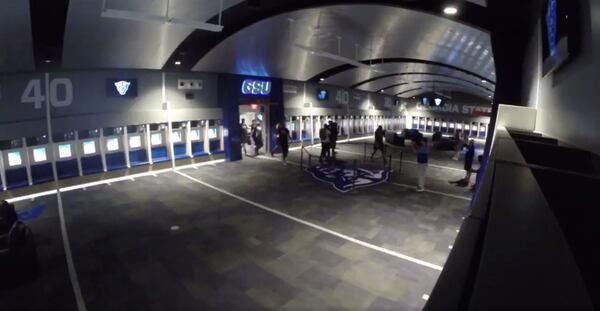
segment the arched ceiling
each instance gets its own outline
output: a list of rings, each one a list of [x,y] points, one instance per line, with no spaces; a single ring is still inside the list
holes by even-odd
[[[225,39],[198,61],[192,70],[278,77],[302,81],[309,80],[333,68],[342,67],[341,71],[327,77],[325,83],[346,86],[350,86],[377,75],[410,72],[437,73],[456,77],[467,81],[456,80],[456,89],[466,90],[472,94],[487,97],[488,93],[482,93],[477,85],[483,80],[493,82],[495,73],[489,34],[483,31],[449,19],[402,8],[379,5],[337,5],[300,10],[278,15],[258,22]],[[343,62],[319,55],[321,51],[355,60],[399,59],[403,62],[377,64],[368,69],[348,65]],[[375,91],[397,83],[423,80],[422,77],[406,75],[362,85],[359,89]],[[390,83],[385,86],[378,82]],[[448,84],[450,90],[454,87]],[[493,92],[493,87],[488,92]]]
[[[485,0],[459,1],[460,14],[450,19],[439,14],[447,1],[441,0],[253,0],[223,0],[222,32],[210,32],[169,24],[123,20],[101,17],[102,7],[161,16],[169,3],[169,16],[216,24],[219,20],[219,0],[105,0],[44,0],[13,1],[0,0],[0,42],[4,45],[0,52],[0,72],[41,71],[99,68],[161,69],[171,71],[205,71],[261,75],[298,80],[326,78],[325,83],[371,91],[384,90],[396,94],[409,90],[426,88],[426,81],[437,81],[436,86],[445,84],[448,90],[464,91],[484,97],[494,91],[495,71],[488,32],[482,30],[489,27]],[[345,59],[323,58],[323,53]]]

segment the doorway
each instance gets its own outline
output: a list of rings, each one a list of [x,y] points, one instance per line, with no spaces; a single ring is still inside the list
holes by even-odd
[[[269,152],[270,148],[269,132],[270,128],[269,119],[269,106],[261,104],[247,104],[239,106],[239,123],[242,124],[242,119],[247,127],[248,136],[251,136],[251,132],[252,124],[254,123],[260,126],[262,134],[262,141],[263,145],[259,150],[259,155],[264,155]],[[247,141],[251,144],[245,144],[246,155],[251,156],[255,156],[255,142],[251,137]],[[244,154],[243,149],[241,154]]]

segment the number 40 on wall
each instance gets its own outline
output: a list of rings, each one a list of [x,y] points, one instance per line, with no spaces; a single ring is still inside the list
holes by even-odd
[[[49,81],[48,87],[49,91],[49,94],[43,94],[42,83],[42,79],[34,79],[29,81],[21,96],[21,102],[24,104],[29,104],[33,103],[35,109],[40,109],[43,107],[47,95],[50,104],[54,107],[66,107],[71,105],[73,100],[73,88],[71,80],[67,78],[56,78]]]

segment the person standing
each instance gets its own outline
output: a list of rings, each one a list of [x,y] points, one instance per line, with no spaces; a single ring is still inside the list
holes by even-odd
[[[472,166],[475,154],[475,147],[474,140],[471,139],[465,147],[463,147],[467,149],[465,155],[464,159],[464,163],[465,177],[459,180],[455,181],[449,181],[450,184],[454,184],[460,187],[466,187],[469,185],[471,176],[473,171]]]
[[[321,153],[319,158],[319,162],[322,163],[324,158],[328,159],[327,158],[327,154],[329,153],[330,143],[331,132],[330,131],[329,126],[326,122],[323,127],[323,128],[320,129],[319,133],[319,137],[321,141]]]
[[[286,122],[282,122],[278,124],[277,131],[277,141],[279,146],[282,151],[282,160],[285,166],[286,165],[287,165],[286,159],[289,151],[289,140],[291,139],[290,135],[290,131],[286,128],[285,123]]]
[[[335,159],[336,157],[336,152],[335,152],[338,135],[339,131],[337,123],[332,120],[329,121],[331,135],[330,140],[330,153],[331,158]]]
[[[262,128],[259,121],[254,120],[253,123],[251,135],[255,145],[255,155],[258,156],[260,148],[263,146],[262,129]]]
[[[426,171],[428,166],[428,162],[429,150],[427,143],[427,139],[423,138],[420,134],[413,143],[413,148],[417,155],[417,186],[416,191],[421,192],[425,191],[425,181]]]
[[[247,155],[246,145],[249,141],[249,133],[247,124],[245,123],[245,119],[242,119],[240,125],[240,137],[241,147],[244,153],[244,155]]]
[[[466,147],[467,150],[465,154],[464,165],[464,169],[466,172],[466,174],[464,179],[466,183],[462,183],[466,186],[470,183],[470,179],[472,174],[472,166],[475,154],[475,144],[473,139],[471,139]]]
[[[460,154],[462,150],[466,144],[465,142],[466,138],[465,134],[461,134],[461,133],[457,131],[454,135],[455,146],[454,147],[456,151],[455,155],[452,158],[453,160],[458,161],[460,157]]]
[[[374,137],[375,138],[374,145],[374,149],[372,154],[370,158],[373,159],[373,158],[375,154],[379,149],[381,151],[384,162],[386,162],[385,155],[385,147],[384,140],[385,132],[382,127],[383,126],[378,126],[378,127],[375,132]]]

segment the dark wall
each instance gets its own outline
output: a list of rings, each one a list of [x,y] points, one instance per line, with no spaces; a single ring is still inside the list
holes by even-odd
[[[523,102],[530,107],[537,107],[538,113],[536,125],[536,130],[555,137],[564,142],[595,152],[600,154],[600,140],[598,136],[600,129],[600,123],[597,119],[600,115],[600,104],[598,100],[598,81],[600,81],[600,60],[597,55],[600,50],[600,2],[595,0],[568,0],[574,2],[578,17],[572,19],[577,29],[576,37],[569,37],[579,42],[576,49],[578,53],[567,61],[562,67],[545,77],[541,76],[542,53],[541,48],[541,21],[537,19],[537,23],[532,29],[536,31],[527,50],[527,56],[524,66],[527,71],[537,73],[529,76],[523,83],[524,87]]]

